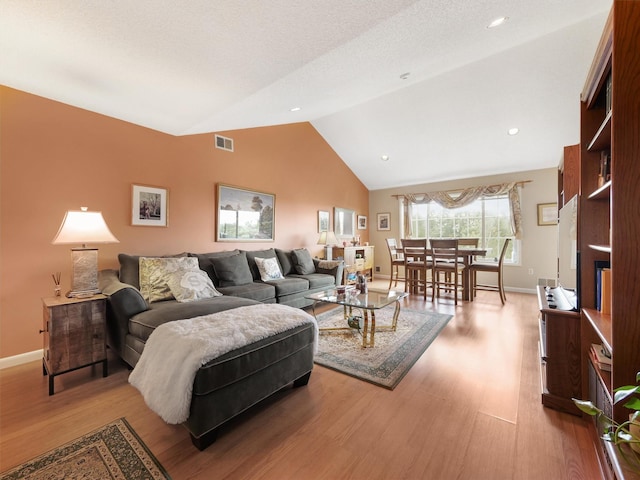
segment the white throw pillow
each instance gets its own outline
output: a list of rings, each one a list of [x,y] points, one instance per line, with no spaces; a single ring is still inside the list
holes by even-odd
[[[173,295],[178,302],[189,302],[223,295],[216,290],[209,276],[201,270],[188,270],[174,273],[168,280],[168,285]]]
[[[274,257],[268,258],[255,257],[255,261],[261,276],[261,280],[265,282],[269,281],[282,279],[284,278],[281,271],[277,258]]]

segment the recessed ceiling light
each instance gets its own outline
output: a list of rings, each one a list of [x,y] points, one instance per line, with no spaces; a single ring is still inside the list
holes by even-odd
[[[513,127],[508,130],[508,134],[511,136],[517,135],[519,133],[519,129],[517,127]]]
[[[301,110],[301,107],[293,107],[291,108],[290,109],[291,112],[296,112]]]
[[[406,72],[400,75],[400,79],[405,80],[410,76],[410,72]]]
[[[382,155],[381,158],[382,161],[387,161],[389,160],[389,156],[387,155]]]
[[[495,19],[485,28],[494,28],[499,26],[503,24],[507,21],[509,17],[500,17]]]

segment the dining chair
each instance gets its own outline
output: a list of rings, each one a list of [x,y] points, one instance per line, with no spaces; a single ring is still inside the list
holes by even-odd
[[[429,285],[429,277],[431,272],[432,264],[429,257],[429,252],[427,248],[427,239],[401,239],[403,251],[405,273],[405,292],[417,294],[422,291],[424,299],[427,300],[427,292]]]
[[[458,253],[458,239],[429,239],[432,265],[432,301],[434,301],[436,295],[440,298],[441,289],[447,292],[453,292],[454,300],[454,304],[457,305],[458,299],[458,292],[461,287],[462,276],[465,266]]]
[[[504,305],[506,301],[506,296],[503,283],[503,266],[504,260],[509,243],[511,239],[507,238],[504,243],[497,263],[491,263],[475,262],[470,265],[472,275],[471,276],[473,284],[472,287],[474,297],[477,290],[498,291],[500,295],[501,302]],[[477,284],[477,272],[488,272],[497,273],[497,285],[483,284]]]
[[[479,244],[479,238],[458,238],[458,246],[461,247],[470,247],[477,248]]]
[[[395,278],[395,286],[397,286],[398,280],[403,280],[405,279],[399,276],[399,271],[400,267],[404,267],[405,262],[401,245],[398,245],[395,238],[387,238],[386,241],[390,257],[391,264],[391,268],[390,281],[388,289],[391,290],[391,286]]]

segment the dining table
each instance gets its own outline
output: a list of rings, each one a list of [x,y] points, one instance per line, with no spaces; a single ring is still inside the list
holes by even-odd
[[[469,246],[469,247],[463,245],[458,247],[458,255],[463,260],[464,268],[462,274],[462,284],[463,288],[462,295],[464,301],[473,301],[474,291],[473,293],[472,276],[470,266],[473,262],[474,258],[480,256],[486,256],[487,250],[482,248]]]

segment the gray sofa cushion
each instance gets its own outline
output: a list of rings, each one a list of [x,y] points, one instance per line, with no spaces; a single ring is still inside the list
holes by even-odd
[[[294,269],[297,274],[303,275],[308,274],[315,273],[315,265],[312,258],[310,252],[305,248],[291,250],[291,257]]]
[[[134,336],[146,341],[155,328],[164,323],[175,320],[179,320],[219,312],[233,308],[249,305],[254,305],[260,302],[251,299],[228,296],[221,296],[188,303],[180,303],[174,300],[152,303],[149,309],[132,317],[129,321],[129,333]]]
[[[252,299],[264,303],[274,303],[276,300],[276,291],[275,286],[260,282],[253,282],[241,285],[226,287],[219,287],[218,290],[224,295],[235,296]]]
[[[276,292],[276,296],[278,297],[295,293],[304,292],[308,291],[310,286],[309,282],[307,279],[300,277],[296,278],[292,275],[280,280],[274,280],[266,282],[268,284],[274,286]]]
[[[326,287],[326,288],[335,286],[335,278],[330,275],[319,273],[313,273],[304,275],[291,274],[289,277],[290,278],[304,279],[309,284],[309,289],[313,289]]]
[[[276,248],[275,251],[281,267],[282,272],[285,277],[291,273],[295,273],[293,263],[291,257],[291,252]]]
[[[216,287],[220,286],[219,281],[215,274],[213,263],[210,261],[214,258],[226,257],[236,255],[241,252],[237,249],[229,251],[214,252],[199,254],[190,254],[195,255],[198,259],[200,269],[206,272],[212,280]]]
[[[236,255],[211,258],[215,275],[219,281],[220,287],[225,287],[245,285],[253,282],[253,277],[247,261],[246,253],[241,251]]]

